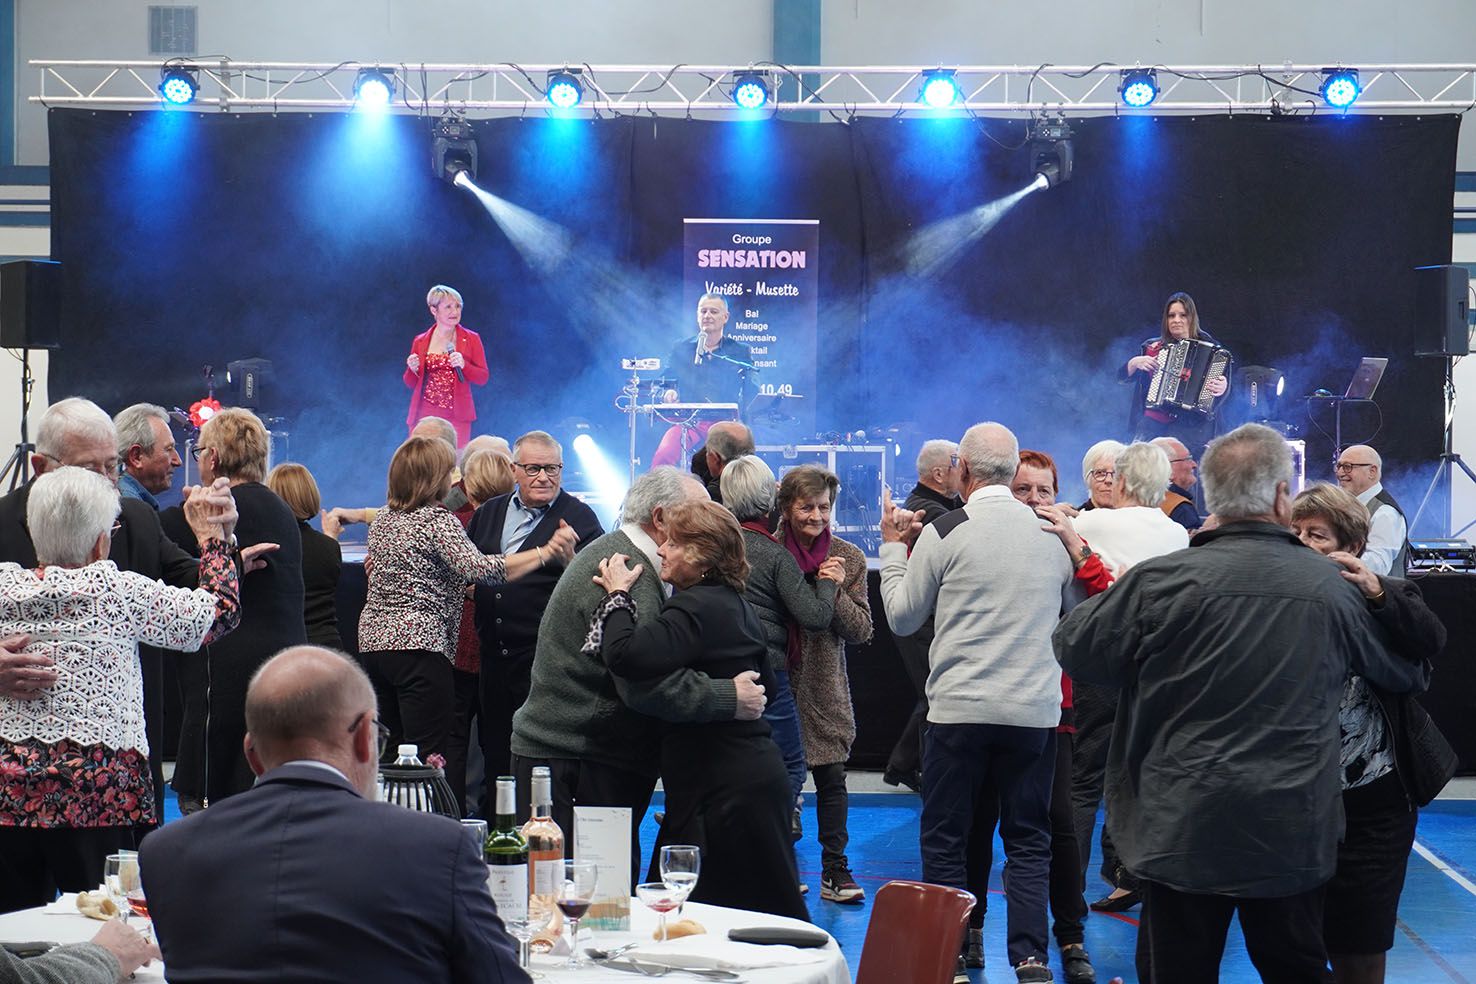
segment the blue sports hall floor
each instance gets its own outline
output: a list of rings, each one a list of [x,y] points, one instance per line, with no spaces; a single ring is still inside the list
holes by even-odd
[[[1394,949],[1389,954],[1387,980],[1392,984],[1476,984],[1476,778],[1455,781],[1445,797],[1420,812],[1415,851],[1411,854]],[[875,774],[855,773],[850,776],[850,862],[858,883],[871,894],[888,880],[917,878],[920,870],[918,847],[919,799],[909,793],[859,791],[884,788]],[[810,885],[809,909],[816,924],[830,932],[844,949],[853,974],[858,968],[871,905],[845,906],[819,900],[820,848],[814,837],[816,819],[812,794],[807,793],[804,821],[806,836],[797,846],[801,879]],[[1132,961],[1136,935],[1136,910],[1122,915],[1091,914],[1086,927],[1086,942],[1103,984],[1118,975],[1130,984],[1136,979]],[[985,927],[985,970],[969,972],[972,981],[988,984],[1013,984],[1015,977],[1007,964],[1002,900],[993,897]],[[1260,981],[1248,959],[1236,927],[1232,927],[1220,978],[1226,984]],[[999,897],[1002,848],[996,845],[990,893]],[[1105,895],[1107,890],[1092,871],[1087,890],[1088,900]],[[657,831],[649,813],[642,828],[643,845],[653,844]],[[171,792],[166,816],[172,820],[179,815]],[[1052,964],[1060,981],[1058,954],[1051,952]]]

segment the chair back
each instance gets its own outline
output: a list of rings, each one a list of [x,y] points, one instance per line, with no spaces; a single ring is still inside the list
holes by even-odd
[[[898,880],[886,883],[875,895],[855,984],[951,984],[960,954],[969,914],[976,904],[975,896],[964,890],[919,882]]]

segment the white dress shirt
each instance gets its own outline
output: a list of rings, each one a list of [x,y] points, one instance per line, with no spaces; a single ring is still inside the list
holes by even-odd
[[[1371,520],[1367,543],[1361,557],[1365,565],[1375,574],[1387,576],[1391,574],[1393,563],[1403,547],[1407,534],[1407,523],[1398,510],[1385,503],[1375,511],[1371,507]],[[1382,490],[1382,483],[1376,483],[1356,497],[1368,508],[1371,502]]]

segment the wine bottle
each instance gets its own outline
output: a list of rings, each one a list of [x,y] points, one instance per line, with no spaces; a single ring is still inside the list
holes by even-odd
[[[552,798],[550,770],[543,766],[533,767],[531,783],[531,817],[523,826],[521,832],[528,846],[529,868],[529,921],[536,926],[543,926],[554,918],[558,890],[563,879],[564,835],[557,823],[551,818]]]
[[[503,921],[527,919],[529,881],[528,866],[529,854],[528,845],[516,823],[515,778],[502,775],[496,779],[495,823],[486,840],[484,855],[488,868],[488,887]]]

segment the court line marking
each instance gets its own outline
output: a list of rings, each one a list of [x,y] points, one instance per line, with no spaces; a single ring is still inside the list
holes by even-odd
[[[1438,870],[1453,880],[1471,895],[1476,896],[1476,884],[1459,871],[1417,840],[1413,844],[1413,849]]]

